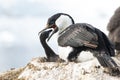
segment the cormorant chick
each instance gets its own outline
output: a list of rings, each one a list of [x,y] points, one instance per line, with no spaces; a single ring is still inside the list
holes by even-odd
[[[60,59],[58,55],[56,55],[56,53],[50,48],[46,42],[46,40],[49,36],[49,35],[52,30],[51,29],[49,30],[44,31],[40,34],[39,39],[40,37],[40,41],[45,51],[47,57],[47,61],[50,62],[63,62],[65,60]]]

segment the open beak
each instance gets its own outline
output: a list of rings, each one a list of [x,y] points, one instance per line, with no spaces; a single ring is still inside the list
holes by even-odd
[[[41,33],[46,30],[54,27],[51,27],[54,25],[49,25],[47,24],[45,28],[38,33],[39,36],[40,34]]]
[[[41,33],[47,29],[48,29],[46,26],[46,28],[42,30],[37,34],[40,35],[40,33]]]
[[[58,27],[54,28],[53,32],[51,34],[48,38],[47,41],[51,40],[50,39],[53,35],[54,34],[58,31]]]
[[[52,30],[52,31],[51,35],[48,37],[47,41],[49,41],[53,34],[57,32],[58,31],[58,27],[48,27],[47,25],[47,27],[39,32],[38,35],[41,35],[39,34],[48,29],[54,28]]]

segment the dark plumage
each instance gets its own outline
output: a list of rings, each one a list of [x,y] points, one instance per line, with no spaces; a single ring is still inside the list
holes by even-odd
[[[110,42],[106,35],[103,32],[89,24],[85,23],[76,23],[75,25],[74,21],[70,15],[62,13],[59,13],[54,15],[49,18],[47,23],[47,27],[41,31],[41,32],[48,29],[52,28],[54,29],[52,33],[48,39],[50,39],[51,36],[55,33],[59,31],[58,42],[59,46],[60,46],[64,47],[69,46],[73,48],[73,50],[69,53],[68,58],[69,61],[76,61],[77,58],[81,51],[91,51],[93,54],[98,60],[103,67],[112,68],[116,69],[118,67],[117,65],[111,57],[112,56],[116,55],[115,54],[113,46]]]
[[[58,55],[56,55],[56,53],[50,48],[46,42],[46,40],[49,36],[49,35],[52,30],[47,30],[49,31],[45,31],[41,33],[39,39],[40,37],[40,41],[45,51],[47,57],[47,61],[54,62],[58,61],[62,61],[64,60],[60,59]]]
[[[107,67],[114,67],[118,65],[112,60],[113,59],[109,57],[111,56],[114,56],[115,55],[113,46],[112,45],[106,35],[98,29],[88,24],[84,23],[77,23],[79,24],[75,24],[71,25],[62,32],[61,33],[58,39],[58,44],[63,47],[70,46],[73,48],[73,51],[69,54],[68,59],[70,61],[75,61],[75,60],[81,51],[90,51],[94,54],[95,58],[96,56],[102,66]],[[110,61],[110,62],[108,61],[109,59]]]
[[[115,46],[115,50],[116,49],[118,54],[120,54],[120,7],[117,9],[116,9],[115,13],[114,13],[109,22],[107,26],[107,28],[109,32],[109,38]]]

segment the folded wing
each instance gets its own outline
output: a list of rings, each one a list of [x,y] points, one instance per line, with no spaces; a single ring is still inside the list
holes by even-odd
[[[60,35],[58,39],[58,43],[59,45],[65,47],[63,46],[68,46],[77,47],[84,46],[92,48],[96,48],[98,44],[98,38],[97,34],[96,34],[94,29],[91,25],[87,24],[82,24],[84,23],[80,24],[74,24],[65,29],[61,34],[60,32]]]

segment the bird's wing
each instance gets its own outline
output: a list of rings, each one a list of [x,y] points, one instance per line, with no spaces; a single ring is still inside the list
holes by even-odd
[[[84,46],[92,48],[96,48],[98,44],[98,37],[96,33],[93,31],[95,31],[93,27],[91,25],[87,24],[82,24],[84,23],[80,24],[81,23],[77,24],[74,24],[65,29],[62,33],[58,34],[60,35],[58,39],[58,44],[61,46],[68,46],[77,47]]]
[[[110,53],[107,55],[114,56],[115,56],[114,46],[113,45],[104,33],[102,33],[102,36],[104,40],[105,45],[107,49],[107,51]]]
[[[114,50],[114,46],[113,46],[108,38],[103,32],[96,28],[95,31],[98,36],[98,40],[99,46],[98,44],[99,48],[98,48],[100,52],[106,52],[104,53],[110,56],[114,56],[115,54]]]

